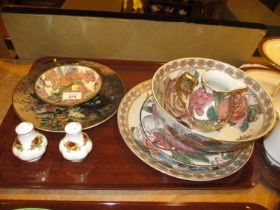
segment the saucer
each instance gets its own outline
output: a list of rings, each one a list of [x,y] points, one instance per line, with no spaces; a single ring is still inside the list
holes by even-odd
[[[53,132],[64,132],[65,125],[70,122],[80,122],[83,128],[86,129],[96,126],[104,122],[113,116],[117,111],[119,105],[124,95],[124,86],[122,81],[118,75],[111,69],[103,65],[91,61],[77,60],[63,60],[55,63],[47,64],[40,68],[34,69],[30,73],[20,80],[15,89],[13,95],[13,107],[16,113],[23,121],[27,121],[33,123],[34,127],[38,129]],[[61,107],[49,104],[39,99],[35,93],[34,87],[37,78],[46,70],[58,65],[78,65],[87,67],[95,70],[99,74],[103,81],[103,84],[98,94],[93,98],[87,102],[74,107]]]
[[[253,151],[254,145],[253,143],[249,146],[241,150],[238,156],[232,161],[219,167],[195,167],[185,164],[181,164],[171,158],[157,149],[145,135],[141,125],[140,114],[143,104],[152,93],[151,86],[152,84],[150,79],[138,85],[131,89],[124,97],[118,109],[118,123],[120,134],[127,145],[134,154],[149,166],[167,175],[181,179],[195,181],[208,181],[220,179],[229,176],[242,168],[247,163],[251,156]]]
[[[233,152],[221,152],[211,153],[198,150],[189,146],[178,140],[181,137],[177,134],[174,135],[167,125],[165,125],[164,120],[157,112],[154,98],[151,94],[145,101],[140,112],[140,116],[141,126],[147,138],[161,153],[165,154],[179,163],[188,165],[196,167],[219,167],[223,165],[227,164],[232,161],[238,156],[241,151],[240,149]]]
[[[259,51],[262,56],[263,57],[267,59],[273,66],[279,69],[280,69],[280,53],[279,55],[280,47],[280,36],[271,36],[273,37],[269,37],[265,38],[259,43],[258,48]]]
[[[100,75],[93,69],[86,66],[79,65],[72,64],[66,65],[56,66],[42,73],[38,78],[35,83],[35,92],[40,99],[48,103],[58,106],[75,106],[82,103],[86,102],[93,98],[100,90],[102,85],[102,79]]]

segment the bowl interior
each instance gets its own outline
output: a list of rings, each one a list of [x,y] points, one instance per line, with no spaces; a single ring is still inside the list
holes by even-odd
[[[102,84],[102,79],[100,75],[93,69],[85,66],[79,65],[60,65],[62,66],[57,66],[46,71],[37,78],[35,85],[35,91],[38,97],[44,101],[51,104],[59,106],[74,106],[86,102],[94,97],[98,93],[101,88]]]
[[[264,40],[261,44],[260,50],[262,55],[266,58],[273,64],[277,67],[280,68],[280,37],[272,37],[274,38],[269,38]]]

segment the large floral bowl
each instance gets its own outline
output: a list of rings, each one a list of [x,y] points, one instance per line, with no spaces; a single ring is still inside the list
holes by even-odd
[[[276,117],[276,113],[270,97],[258,83],[238,68],[222,62],[210,59],[202,58],[181,58],[183,59],[174,60],[165,64],[158,69],[154,75],[152,81],[152,89],[154,98],[156,102],[156,109],[159,115],[170,132],[177,136],[179,141],[192,147],[198,149],[208,152],[226,152],[236,150],[247,146],[254,141],[264,136],[273,128]],[[199,94],[194,95],[190,104],[194,106],[193,109],[199,113],[204,110],[203,107],[208,100],[206,94],[201,93],[201,74],[209,69],[213,69],[224,72],[234,79],[239,80],[246,84],[247,88],[242,94],[234,98],[233,102],[233,107],[231,116],[226,125],[216,130],[209,132],[204,132],[189,124],[189,120],[190,116],[188,111],[188,107],[184,107],[181,102],[176,91],[177,80],[186,72],[196,77],[198,82],[194,88]],[[206,116],[214,115],[211,111]],[[216,117],[222,115],[219,113],[215,113]],[[217,111],[224,110],[223,107]]]
[[[75,64],[69,65],[60,65],[52,68],[46,71],[38,77],[35,83],[35,92],[40,99],[48,103],[58,106],[75,106],[88,101],[94,97],[100,91],[102,84],[102,79],[100,75],[93,69],[86,66]]]

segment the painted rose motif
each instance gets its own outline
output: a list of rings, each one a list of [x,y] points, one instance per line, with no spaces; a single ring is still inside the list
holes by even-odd
[[[72,151],[76,151],[80,149],[80,146],[76,143],[72,141],[68,141],[64,143],[64,145],[67,149],[67,151],[70,151],[68,152]]]
[[[19,141],[17,137],[14,143],[14,146],[18,151],[22,152],[23,151],[23,147],[21,143]]]
[[[194,114],[194,111],[197,115],[202,116],[204,113],[204,109],[205,107],[210,105],[213,100],[213,94],[207,93],[203,87],[200,87],[189,96],[189,101],[188,111],[192,114]]]
[[[43,136],[39,135],[41,136],[37,136],[32,142],[30,150],[31,149],[32,150],[36,148],[39,148],[39,150],[42,146],[43,140]]]
[[[247,98],[243,95],[237,94],[233,96],[233,104],[232,108],[233,108],[232,114],[230,120],[230,122],[234,123],[238,123],[244,121],[247,117],[247,112],[249,104]]]
[[[232,107],[231,102],[231,97],[225,97],[218,105],[217,110],[219,119],[223,121],[227,120],[228,119],[230,115],[229,115],[231,107]]]

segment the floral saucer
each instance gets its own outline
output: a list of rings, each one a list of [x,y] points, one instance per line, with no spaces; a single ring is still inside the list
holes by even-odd
[[[267,59],[272,65],[278,69],[280,69],[280,57],[279,53],[280,49],[280,36],[271,36],[273,37],[268,37],[264,39],[259,43],[258,48],[259,51],[262,56],[263,57]]]
[[[174,134],[170,128],[166,124],[164,120],[158,113],[156,103],[152,95],[146,99],[140,112],[140,116],[141,124],[143,131],[147,138],[160,152],[165,154],[179,163],[199,167],[218,167],[227,164],[232,161],[238,156],[241,151],[240,149],[232,152],[221,152],[211,153],[196,149],[189,146],[181,141],[178,141],[181,135]]]
[[[194,167],[187,164],[183,164],[179,163],[157,149],[145,135],[141,125],[140,114],[143,104],[151,94],[151,79],[138,85],[131,89],[124,97],[118,109],[118,122],[119,130],[126,144],[135,155],[151,167],[165,174],[181,179],[195,181],[208,181],[220,179],[228,176],[240,170],[247,162],[251,156],[254,147],[253,143],[249,146],[241,150],[237,157],[233,161],[218,167]]]
[[[63,60],[55,63],[51,63],[32,71],[19,82],[16,87],[13,94],[13,106],[16,113],[23,121],[27,121],[33,123],[34,127],[38,129],[53,132],[64,132],[65,125],[70,122],[80,122],[83,128],[86,129],[99,125],[113,116],[117,111],[120,103],[124,95],[124,86],[122,81],[118,75],[111,69],[103,65],[91,61],[75,60]],[[40,75],[47,69],[62,65],[75,65],[84,66],[95,70],[100,76],[102,78],[103,84],[98,94],[93,98],[87,102],[73,107],[62,107],[49,104],[39,99],[35,93],[35,83],[39,75]]]
[[[102,79],[100,75],[93,69],[86,66],[76,65],[70,64],[72,65],[66,65],[56,66],[46,71],[41,75],[38,78],[35,83],[35,92],[39,98],[48,103],[58,106],[74,106],[88,101],[94,97],[100,90],[102,85]]]

